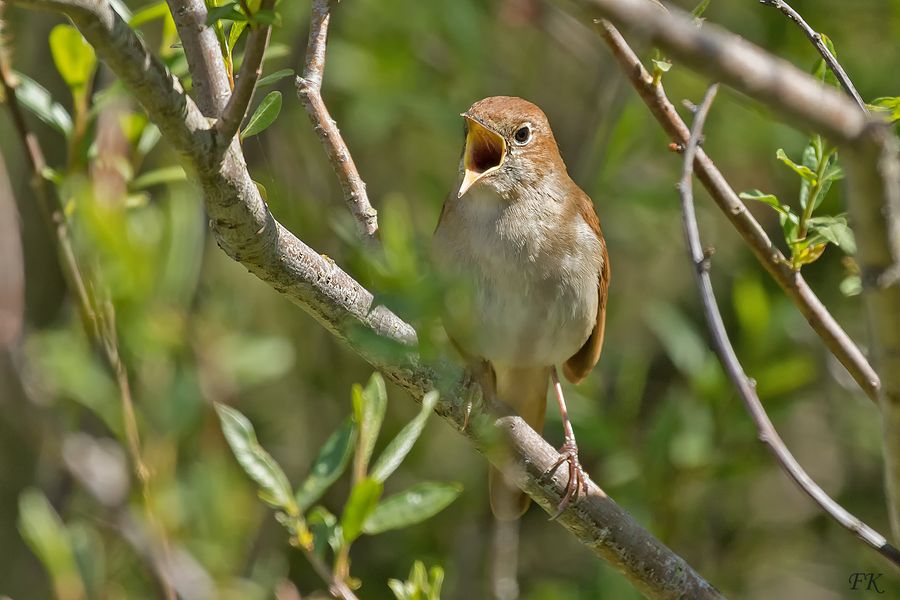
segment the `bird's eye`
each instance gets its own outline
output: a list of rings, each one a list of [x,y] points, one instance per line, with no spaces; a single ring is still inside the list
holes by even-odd
[[[517,129],[514,134],[514,139],[517,144],[522,145],[527,144],[531,137],[531,128],[527,125],[523,125]]]

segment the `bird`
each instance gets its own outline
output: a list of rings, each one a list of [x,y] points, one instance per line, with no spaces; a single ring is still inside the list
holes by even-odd
[[[569,176],[547,117],[537,105],[518,97],[497,96],[480,99],[462,114],[465,135],[456,184],[444,202],[433,237],[431,251],[435,271],[443,282],[443,324],[448,337],[475,374],[487,400],[506,403],[540,434],[544,426],[548,386],[552,381],[565,432],[559,460],[548,472],[549,476],[565,463],[568,469],[568,482],[554,518],[587,490],[586,476],[578,457],[578,449],[558,378],[557,365],[571,383],[580,383],[598,362],[603,344],[608,291],[611,274],[607,248],[592,200]],[[491,510],[498,519],[517,520],[528,508],[531,500],[492,466],[489,475]]]

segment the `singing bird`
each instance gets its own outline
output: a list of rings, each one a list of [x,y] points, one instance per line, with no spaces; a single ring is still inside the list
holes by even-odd
[[[445,202],[433,238],[432,253],[435,267],[448,283],[445,299],[444,325],[450,339],[469,363],[480,368],[482,387],[488,399],[498,399],[513,408],[531,426],[541,433],[545,418],[548,384],[552,379],[564,426],[562,457],[552,470],[567,462],[569,481],[557,515],[587,486],[555,368],[560,364],[567,379],[576,384],[585,378],[598,361],[603,341],[610,268],[606,246],[592,201],[570,178],[546,116],[539,107],[521,98],[500,96],[479,100],[464,113],[465,141],[456,186]],[[529,506],[529,498],[505,480],[498,470],[490,470],[491,509],[499,519],[517,519]]]

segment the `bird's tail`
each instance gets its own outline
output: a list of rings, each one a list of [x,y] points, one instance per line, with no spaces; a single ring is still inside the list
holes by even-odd
[[[512,369],[499,369],[495,367],[496,397],[513,409],[533,428],[540,434],[543,428],[546,410],[546,401],[550,369],[545,367]],[[507,481],[501,471],[491,467],[489,474],[490,501],[493,514],[500,520],[510,520],[519,518],[527,509],[530,504],[530,498],[513,484]]]

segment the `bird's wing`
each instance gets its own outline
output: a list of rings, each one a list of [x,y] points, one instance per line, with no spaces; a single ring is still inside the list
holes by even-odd
[[[607,295],[611,273],[606,244],[601,231],[599,221],[590,198],[582,192],[576,199],[577,207],[581,216],[598,237],[601,243],[602,261],[601,269],[598,276],[598,306],[595,326],[584,345],[571,357],[567,360],[563,367],[564,374],[568,380],[574,383],[578,383],[586,377],[599,360],[603,343],[605,326]]]

